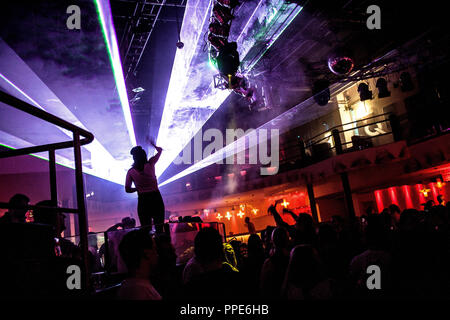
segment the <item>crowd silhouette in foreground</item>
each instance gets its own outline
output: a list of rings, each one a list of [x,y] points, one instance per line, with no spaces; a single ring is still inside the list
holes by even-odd
[[[296,219],[293,226],[285,222],[277,209],[278,202],[270,206],[267,211],[273,216],[276,226],[270,226],[258,232],[252,231],[245,243],[234,239],[226,243],[217,230],[211,227],[203,227],[195,236],[193,257],[182,265],[177,265],[177,256],[169,234],[158,232],[154,234],[146,227],[135,229],[135,220],[128,218],[107,230],[129,229],[120,242],[118,250],[128,271],[127,277],[110,298],[157,300],[218,300],[222,299],[287,300],[372,299],[407,298],[448,298],[450,290],[450,206],[439,197],[436,205],[432,200],[423,205],[423,210],[407,209],[402,211],[394,204],[376,214],[370,207],[363,216],[350,220],[334,215],[330,222],[314,223],[310,215],[303,213],[297,214],[287,209],[282,210]],[[79,247],[62,237],[65,215],[48,209],[34,211],[34,223],[52,225],[57,243],[56,255],[78,259],[82,257]],[[0,223],[23,223],[27,218],[25,209],[11,209],[0,219]],[[367,280],[371,275],[367,270],[372,264],[380,269],[380,289],[368,289]],[[25,195],[15,195],[9,203],[26,206],[30,200]],[[93,270],[99,263],[97,258],[89,262]],[[42,201],[36,205],[51,207],[52,202]]]
[[[267,209],[273,216],[277,227],[269,226],[261,232],[262,238],[253,232],[246,243],[233,240],[226,244],[217,230],[210,227],[201,229],[195,237],[194,256],[180,269],[175,266],[176,256],[169,239],[162,240],[157,236],[152,243],[150,234],[144,230],[132,231],[124,237],[124,242],[138,238],[137,233],[147,238],[147,245],[130,258],[122,247],[121,252],[125,260],[141,262],[142,266],[132,269],[125,283],[138,281],[133,290],[127,284],[126,295],[122,289],[118,290],[121,299],[166,299],[199,300],[242,299],[293,300],[367,299],[412,298],[432,298],[449,297],[450,281],[450,205],[444,206],[442,202],[437,205],[429,201],[424,206],[424,210],[407,209],[402,212],[398,206],[393,204],[378,214],[369,209],[366,215],[347,222],[339,216],[333,216],[332,221],[316,225],[309,214],[296,214],[286,209],[296,220],[295,225],[288,225],[276,209],[277,203]],[[367,270],[372,264],[380,269],[380,288],[370,289],[366,283],[372,273]],[[140,274],[135,271],[144,266],[150,271],[145,276],[145,287],[138,280]],[[151,252],[156,244],[158,260],[153,265]]]

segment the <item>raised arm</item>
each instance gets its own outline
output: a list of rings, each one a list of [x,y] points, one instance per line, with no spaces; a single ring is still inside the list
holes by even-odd
[[[278,201],[273,205],[271,205],[268,209],[269,213],[271,213],[272,214],[277,225],[279,227],[287,228],[289,225],[283,220],[279,214],[276,209],[276,204],[277,206]]]
[[[147,137],[147,142],[148,142],[156,149],[157,153],[157,154],[150,158],[149,157],[149,162],[151,162],[156,163],[159,159],[161,155],[163,149],[160,147],[156,146],[155,142]]]
[[[298,215],[297,215],[292,211],[286,208],[285,209],[284,207],[283,212],[289,213],[291,215],[294,220],[297,220],[298,219]]]

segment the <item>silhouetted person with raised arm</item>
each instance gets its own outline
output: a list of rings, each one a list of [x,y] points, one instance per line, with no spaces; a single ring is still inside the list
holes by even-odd
[[[273,215],[275,221],[278,227],[285,228],[288,232],[290,236],[293,240],[295,245],[300,244],[309,244],[316,245],[316,238],[313,220],[310,215],[305,213],[301,213],[297,216],[290,210],[286,209],[282,211],[289,213],[296,221],[295,225],[290,225],[284,221],[276,209],[276,205],[282,202],[281,198],[268,208],[268,212]]]
[[[10,208],[1,218],[0,216],[0,223],[24,223],[26,219],[26,215],[27,209],[14,208]],[[10,198],[9,203],[10,205],[19,206],[27,206],[30,200],[29,199],[26,195],[20,194],[15,194],[14,196]]]
[[[134,164],[128,171],[125,184],[125,191],[128,193],[138,192],[138,214],[141,226],[152,226],[152,219],[156,226],[156,231],[161,234],[163,227],[165,209],[163,200],[158,187],[157,178],[155,172],[155,165],[161,156],[162,148],[156,146],[154,142],[150,140],[148,140],[152,146],[156,149],[157,153],[156,155],[147,160],[147,155],[141,146],[133,147],[130,152],[133,156]],[[134,182],[135,188],[131,187]]]

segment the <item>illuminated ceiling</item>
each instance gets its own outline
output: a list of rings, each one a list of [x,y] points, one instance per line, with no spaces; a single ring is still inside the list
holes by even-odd
[[[127,169],[131,163],[129,152],[132,146],[143,141],[146,135],[157,136],[157,143],[165,149],[157,167],[158,177],[166,170],[167,179],[173,175],[167,168],[198,130],[213,119],[217,128],[224,114],[220,111],[234,108],[242,99],[226,90],[214,89],[213,78],[216,72],[209,62],[205,42],[211,9],[211,0],[187,0],[181,28],[181,39],[185,45],[180,51],[175,48],[176,35],[171,34],[176,26],[172,17],[165,16],[161,19],[166,25],[155,31],[147,50],[143,53],[139,69],[143,83],[137,83],[152,97],[137,110],[133,104],[130,84],[124,82],[123,62],[120,57],[124,48],[119,46],[121,37],[113,24],[117,19],[114,9],[115,2],[138,3],[131,0],[111,0],[112,10],[109,0],[79,0],[78,4],[82,11],[82,31],[68,30],[66,26],[67,4],[56,1],[38,1],[18,0],[4,5],[0,13],[0,89],[92,132],[95,136],[95,142],[83,148],[83,168],[85,172],[122,184]],[[387,52],[386,45],[392,45],[387,36],[402,26],[411,29],[407,24],[384,25],[384,34],[380,32],[376,41],[364,34],[358,38],[355,27],[367,32],[364,26],[348,25],[339,29],[348,32],[340,37],[337,29],[343,24],[342,11],[334,10],[345,5],[338,0],[333,8],[324,7],[317,10],[333,12],[341,19],[328,28],[329,16],[319,17],[295,4],[279,0],[249,0],[236,8],[228,40],[237,42],[241,62],[241,70],[259,90],[274,91],[279,100],[266,102],[272,109],[263,120],[262,113],[248,113],[239,120],[258,127],[279,116],[311,95],[309,79],[313,78],[307,68],[323,61],[337,40],[348,43],[347,35],[351,33],[353,43],[358,43],[373,55],[379,56]],[[9,147],[18,148],[65,140],[68,134],[0,103],[0,143]],[[70,149],[57,151],[57,163],[73,168],[73,153]],[[177,6],[173,0],[150,2]],[[158,56],[164,56],[153,61],[154,67],[149,69],[149,60]],[[311,114],[301,115],[303,120],[315,115]],[[151,114],[151,118],[142,116],[144,111]],[[383,48],[380,40],[386,40]],[[236,118],[242,115],[236,111]]]
[[[213,2],[209,0],[193,0],[187,2],[185,13],[181,30],[181,38],[185,45],[182,50],[177,51],[172,72],[157,140],[157,144],[163,147],[164,151],[156,167],[157,176],[161,175],[195,134],[222,104],[229,95],[231,91],[214,89],[213,77],[217,73],[208,60],[208,54],[205,48],[205,35],[207,31]],[[234,12],[235,17],[231,25],[229,41],[236,41],[241,62],[241,72],[248,74],[265,53],[275,42],[286,28],[300,12],[302,8],[296,4],[290,4],[282,0],[276,1],[260,1],[244,1]]]

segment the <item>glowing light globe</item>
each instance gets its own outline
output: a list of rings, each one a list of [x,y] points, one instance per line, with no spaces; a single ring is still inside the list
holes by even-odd
[[[333,56],[328,59],[328,66],[331,72],[332,72],[337,75],[343,75],[347,74],[352,71],[353,67],[354,67],[354,63],[352,59],[346,56]]]

